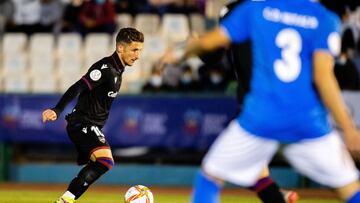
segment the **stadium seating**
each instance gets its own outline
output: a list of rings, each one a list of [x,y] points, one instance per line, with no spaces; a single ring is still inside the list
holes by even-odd
[[[30,92],[29,83],[29,77],[25,74],[20,74],[13,76],[14,75],[4,77],[4,84],[3,91],[6,93],[26,93]]]
[[[111,55],[110,42],[110,38],[111,38],[108,34],[100,33],[92,33],[87,35],[85,39],[84,50],[84,56],[85,64],[84,68],[87,69],[94,63],[98,60],[105,56],[110,55]]]
[[[116,22],[119,29],[127,27],[132,27],[133,21],[133,19],[131,15],[127,13],[121,13],[123,14],[118,14],[116,17]]]
[[[83,56],[82,55],[82,40],[79,34],[72,33],[68,33],[66,34],[60,34],[58,38],[57,51],[57,73],[59,77],[59,81],[67,80],[67,78],[71,78],[71,79],[80,77],[83,72],[82,67]],[[64,89],[61,84],[59,87],[60,91]]]
[[[27,47],[27,36],[23,33],[6,33],[3,38],[2,50],[4,55],[14,55],[19,53],[20,52],[25,52]]]
[[[158,33],[159,32],[160,22],[160,18],[158,15],[154,14],[138,14],[135,18],[134,26],[139,30],[145,34],[146,36],[149,35],[153,35]]]
[[[191,30],[193,32],[199,33],[203,33],[206,29],[205,22],[205,20],[203,16],[199,14],[190,14],[189,18]]]
[[[186,40],[190,33],[190,30],[188,18],[183,14],[166,14],[163,16],[162,23],[162,29],[161,27],[162,33],[162,37],[169,43],[174,43]]]
[[[114,50],[114,43],[117,32],[112,36],[106,34],[92,33],[83,38],[77,33],[60,33],[57,37],[52,33],[36,33],[28,37],[23,33],[5,33],[1,41],[0,58],[0,91],[9,92],[24,92],[34,93],[63,92],[84,74],[91,65],[102,57],[110,55]],[[166,14],[161,18],[155,14],[139,14],[133,18],[130,14],[124,14],[117,15],[117,24],[119,28],[133,26],[137,28],[145,34],[144,49],[140,60],[134,66],[126,70],[123,84],[121,92],[130,93],[135,93],[140,91],[141,85],[145,83],[149,77],[152,66],[166,50],[170,43],[175,43],[184,40],[188,37],[191,30],[201,33],[205,28],[204,18],[200,15],[191,13],[188,17],[182,14]]]

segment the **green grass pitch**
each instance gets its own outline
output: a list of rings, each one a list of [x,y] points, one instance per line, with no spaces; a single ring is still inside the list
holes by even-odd
[[[50,203],[54,202],[57,197],[62,194],[62,192],[36,191],[28,191],[0,190],[0,202],[3,203]],[[78,203],[123,203],[123,194],[110,193],[100,192],[88,192],[76,202]],[[185,195],[181,194],[177,195],[161,194],[154,194],[155,203],[188,203],[190,198],[189,195]],[[221,203],[259,203],[261,202],[254,197],[243,197],[227,195],[223,195],[221,199]],[[316,199],[303,199],[298,202],[301,203],[341,203],[337,200],[323,199],[324,200]]]

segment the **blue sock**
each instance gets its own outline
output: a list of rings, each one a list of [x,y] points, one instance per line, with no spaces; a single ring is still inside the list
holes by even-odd
[[[192,203],[217,203],[219,202],[219,198],[220,186],[215,182],[211,180],[204,176],[202,172],[199,172],[196,178],[195,183],[195,187],[192,196]]]
[[[349,203],[360,203],[360,191],[357,191],[357,192],[345,202]]]

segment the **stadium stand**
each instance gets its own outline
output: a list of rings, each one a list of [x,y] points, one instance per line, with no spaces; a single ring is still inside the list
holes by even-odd
[[[133,18],[130,14],[126,13],[124,13],[116,15],[116,21],[118,29],[120,29],[126,27],[131,27],[133,23]]]
[[[174,43],[179,42],[185,40],[189,35],[190,31],[189,22],[187,16],[186,16],[182,14],[166,14],[163,16],[161,29],[162,31],[162,37],[169,43]]]
[[[161,21],[160,23],[160,18],[158,15],[154,14],[147,14],[143,13],[145,14],[138,14],[135,18],[134,26],[138,29],[146,35],[144,36],[150,35],[158,34]]]

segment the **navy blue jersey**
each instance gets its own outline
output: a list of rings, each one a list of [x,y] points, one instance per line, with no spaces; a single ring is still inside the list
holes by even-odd
[[[278,140],[284,142],[294,142],[302,139],[318,137],[327,134],[331,129],[328,119],[326,110],[313,84],[312,56],[318,50],[323,50],[335,55],[339,53],[339,34],[340,22],[337,16],[324,8],[320,3],[307,0],[270,0],[266,1],[248,1],[236,7],[234,11],[225,19],[221,23],[221,28],[225,31],[232,42],[241,42],[252,39],[253,69],[250,91],[245,100],[243,112],[238,118],[241,126],[248,131],[259,136]]]

